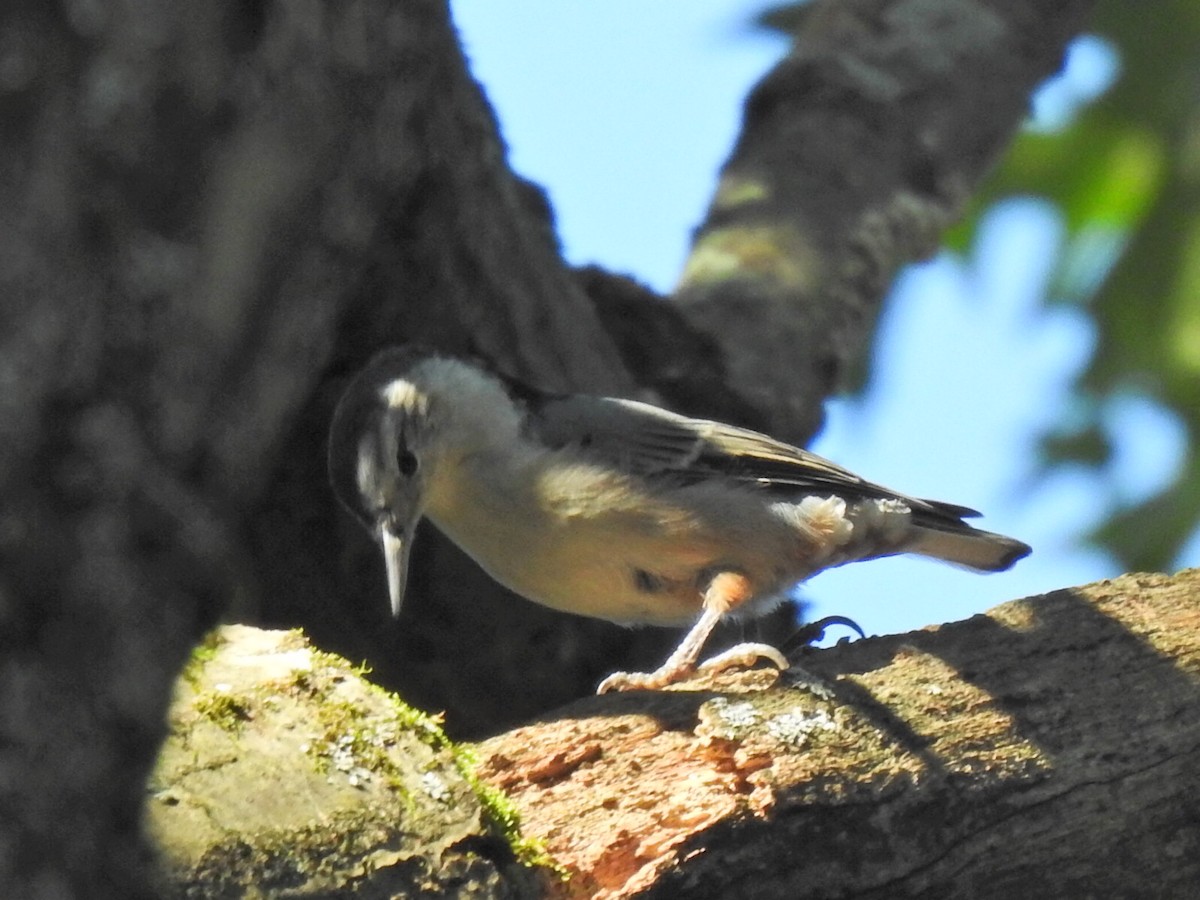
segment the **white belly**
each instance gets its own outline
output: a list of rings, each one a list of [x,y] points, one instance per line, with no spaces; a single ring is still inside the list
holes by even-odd
[[[532,601],[573,613],[627,623],[688,624],[699,614],[705,582],[718,571],[737,571],[748,576],[761,598],[776,596],[806,574],[795,570],[798,536],[759,496],[743,490],[701,485],[687,488],[665,500],[660,493],[638,492],[639,483],[581,467],[529,482],[534,489],[522,496],[489,492],[477,483],[459,501],[428,512],[435,524],[500,583]]]

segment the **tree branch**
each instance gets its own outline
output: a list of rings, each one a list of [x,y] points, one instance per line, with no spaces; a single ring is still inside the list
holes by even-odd
[[[480,745],[486,777],[508,792],[524,815],[527,834],[544,840],[550,853],[574,874],[565,892],[572,897],[730,897],[752,882],[756,898],[872,897],[1185,896],[1200,876],[1200,832],[1193,813],[1200,798],[1200,624],[1195,608],[1200,569],[1173,577],[1138,575],[1009,603],[964,622],[811,652],[801,662],[830,688],[794,687],[794,673],[770,688],[771,673],[757,672],[672,692],[588,699]]]
[[[754,89],[747,101],[742,134],[728,162],[674,298],[688,320],[722,346],[732,387],[769,420],[771,432],[804,444],[820,426],[822,400],[843,383],[873,330],[880,303],[900,266],[934,253],[942,230],[958,218],[965,203],[1025,118],[1032,90],[1058,68],[1067,41],[1081,29],[1092,0],[999,2],[995,0],[838,0],[805,6],[792,52]]]
[[[482,777],[507,793],[523,821],[523,841],[511,831],[512,811],[485,790],[433,722],[364,682],[341,660],[315,652],[296,634],[224,628],[188,669],[171,711],[172,734],[156,769],[146,813],[163,852],[170,893],[238,893],[244,890],[459,896],[468,882],[475,896],[724,898],[752,894],[762,898],[1096,896],[1188,896],[1200,874],[1200,687],[1200,620],[1195,609],[1200,569],[1175,576],[1131,576],[1009,603],[964,622],[808,652],[802,671],[729,673],[665,691],[591,697],[476,746]],[[516,862],[539,845],[571,876],[566,882],[542,878]]]

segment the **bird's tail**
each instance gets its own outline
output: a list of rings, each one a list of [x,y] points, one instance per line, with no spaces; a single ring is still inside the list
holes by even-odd
[[[916,529],[915,540],[907,551],[985,572],[1005,571],[1032,551],[1027,544],[1006,536],[973,528],[964,524],[959,529],[945,529],[922,527]]]

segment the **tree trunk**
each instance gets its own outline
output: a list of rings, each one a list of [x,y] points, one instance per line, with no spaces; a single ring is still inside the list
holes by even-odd
[[[656,373],[642,338],[658,333],[654,354],[674,367],[649,389],[701,408],[728,366],[734,388],[711,398],[787,435],[807,434],[848,348],[861,343],[890,273],[908,256],[931,249],[934,234],[1018,123],[1029,88],[1054,69],[1083,4],[959,2],[928,35],[911,24],[929,2],[823,2],[810,40],[755,92],[726,184],[771,187],[771,203],[747,202],[744,188],[719,196],[696,251],[710,261],[717,219],[750,211],[789,234],[804,292],[781,255],[768,253],[785,284],[754,276],[751,293],[713,277],[713,265],[692,265],[678,308],[629,302],[638,289],[595,272],[580,278],[562,266],[544,197],[509,172],[494,118],[469,74],[441,0],[58,4],[13,0],[0,11],[0,275],[6,300],[0,312],[0,638],[1,896],[145,896],[138,825],[144,780],[161,738],[170,686],[193,643],[232,604],[241,617],[306,626],[323,644],[377,664],[378,677],[447,712],[459,733],[493,729],[588,690],[610,668],[643,666],[672,638],[554,616],[505,598],[442,541],[418,549],[410,614],[399,630],[384,627],[382,568],[370,543],[333,506],[322,467],[328,412],[344,379],[378,347],[413,339],[473,353],[544,387],[627,392]],[[817,207],[782,174],[810,161],[763,148],[792,145],[832,90],[843,124],[880,117],[898,144],[923,149],[929,135],[972,134],[970,141],[906,153],[891,176],[858,180],[879,166],[862,141],[813,143],[822,155],[844,152],[845,171],[823,179]],[[913,40],[945,66],[920,73],[918,96],[901,117],[883,113],[889,60],[913,67]],[[1003,92],[985,127],[965,130],[960,89],[939,100],[939,85]],[[829,337],[835,350],[806,372],[785,366],[758,391],[751,359],[802,358]],[[760,332],[727,331],[718,318],[727,303]],[[691,355],[717,345],[725,351],[690,380]],[[794,347],[768,339],[794,317]],[[763,254],[732,253],[735,275]],[[978,58],[983,77],[964,80],[958,68]],[[618,316],[643,316],[654,328],[613,324]],[[828,299],[819,314],[808,309],[810,295]],[[802,408],[780,399],[804,390]],[[845,212],[829,216],[843,190]]]

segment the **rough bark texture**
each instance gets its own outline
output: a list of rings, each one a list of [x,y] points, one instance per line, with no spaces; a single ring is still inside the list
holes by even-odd
[[[671,637],[569,620],[505,598],[442,541],[418,549],[410,614],[399,629],[385,626],[381,568],[374,548],[335,507],[324,483],[323,444],[330,407],[345,377],[381,345],[416,339],[476,354],[546,387],[633,391],[623,360],[648,355],[627,327],[620,354],[595,308],[614,286],[595,276],[584,286],[561,264],[544,198],[509,172],[491,112],[467,71],[443,1],[377,0],[179,3],[12,0],[0,14],[0,553],[0,896],[138,897],[147,894],[138,830],[142,786],[161,738],[171,683],[195,641],[231,603],[238,616],[305,626],[325,645],[376,664],[377,675],[426,705],[446,708],[459,731],[494,728],[588,690],[608,669],[652,664]],[[1042,23],[1054,52],[1010,43],[1026,86],[1048,72],[1068,32],[1061,9],[1024,4],[1019,15]],[[693,336],[664,357],[672,391],[699,407],[721,364],[706,366],[700,389],[688,389],[685,346],[708,353],[711,341]],[[766,110],[781,129],[809,104],[773,102],[778,75],[757,93],[746,121],[757,124]],[[998,109],[993,147],[972,149],[971,159],[998,151],[1020,114],[1016,105]],[[759,318],[764,335],[779,328],[778,317]],[[881,293],[884,275],[858,280]],[[798,391],[794,368],[776,373]],[[910,27],[893,40],[916,40]]]
[[[621,388],[623,372],[585,297],[559,262],[546,217],[530,213],[530,193],[508,173],[490,112],[466,71],[443,2],[75,4],[9,3],[0,15],[4,54],[0,140],[0,274],[2,280],[0,462],[2,589],[3,814],[0,818],[0,896],[140,894],[137,829],[141,787],[159,742],[170,685],[192,644],[233,595],[249,610],[282,607],[289,621],[305,615],[288,594],[315,557],[336,571],[336,516],[324,486],[322,443],[330,397],[323,374],[349,371],[380,344],[418,337],[475,348],[540,382]],[[275,556],[244,535],[265,532],[289,544]],[[319,605],[337,607],[336,579],[324,577]],[[271,486],[273,471],[299,494]],[[287,529],[269,520],[285,509]]]
[[[660,691],[583,700],[477,746],[472,754],[453,748],[433,723],[362,680],[341,660],[315,652],[296,634],[226,627],[195,656],[176,692],[169,737],[146,800],[151,833],[161,849],[164,893],[177,896],[322,896],[785,898],[1191,897],[1200,871],[1200,569],[1175,576],[1135,575],[1009,603],[963,622],[807,653],[804,670],[731,673]],[[481,789],[466,760],[480,758],[479,775],[508,793],[522,820],[523,841],[512,832],[513,809]],[[532,838],[571,876],[565,881],[529,865]]]
[[[1137,575],[1009,603],[963,622],[811,652],[801,663],[823,682],[817,691],[762,671],[688,686],[676,692],[590,699],[482,744],[485,777],[507,790],[523,813],[527,835],[545,840],[548,851],[574,875],[561,892],[570,897],[825,898],[1185,897],[1194,895],[1200,866],[1200,569],[1175,576]]]
[[[822,399],[844,382],[870,334],[885,291],[900,266],[935,252],[941,231],[954,220],[1026,114],[1032,89],[1059,68],[1064,43],[1081,28],[1091,0],[962,0],[848,0],[802,7],[797,39],[789,56],[755,87],[747,101],[742,136],[722,172],[718,189],[674,297],[686,319],[717,341],[727,362],[730,386],[768,418],[771,432],[803,444],[819,429]]]
[[[475,781],[467,755],[452,746],[435,722],[365,681],[345,660],[314,650],[299,633],[230,626],[213,632],[195,655],[178,684],[169,719],[170,734],[151,777],[146,804],[147,830],[158,851],[160,884],[164,896],[204,898],[258,896],[387,898],[429,896],[494,898],[539,895],[547,873],[519,861],[506,808]]]

